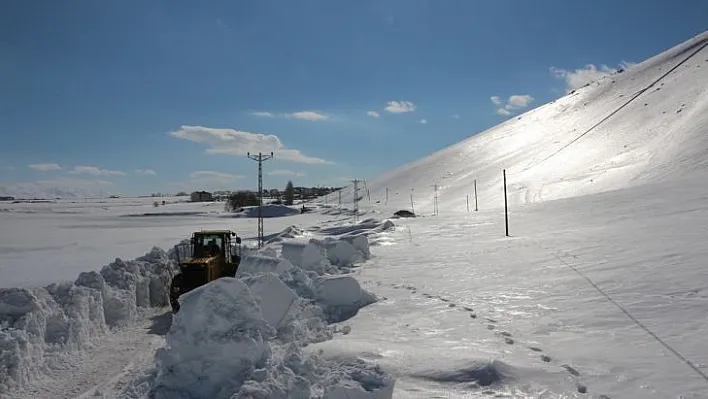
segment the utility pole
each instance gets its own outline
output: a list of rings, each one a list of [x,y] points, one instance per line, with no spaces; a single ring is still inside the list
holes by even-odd
[[[262,168],[262,162],[271,159],[274,155],[272,151],[269,155],[264,155],[261,153],[252,156],[249,151],[247,154],[248,158],[254,160],[258,162],[258,197],[259,201],[258,212],[258,248],[262,248],[264,239],[263,216],[262,212],[263,200]]]
[[[358,200],[359,202],[358,189],[359,191],[358,183],[363,181],[357,179],[353,179],[355,180],[352,180],[354,187],[354,198],[353,200],[354,202],[355,220],[358,221]]]
[[[438,184],[435,184],[433,185],[434,189],[434,215],[438,215]]]

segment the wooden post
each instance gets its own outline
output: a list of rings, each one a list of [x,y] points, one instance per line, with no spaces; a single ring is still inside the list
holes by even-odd
[[[505,225],[506,235],[508,238],[509,234],[508,211],[507,190],[506,176],[506,172],[504,168],[503,172],[504,190],[505,215]]]
[[[413,195],[413,189],[411,189],[411,192],[410,197],[412,213],[415,214],[414,208]]]
[[[386,205],[388,201],[388,189],[389,191],[388,187],[386,187],[385,202]]]
[[[467,212],[469,212],[469,194],[466,195],[467,208]]]

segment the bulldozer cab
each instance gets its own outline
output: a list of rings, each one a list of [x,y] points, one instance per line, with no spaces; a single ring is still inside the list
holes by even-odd
[[[197,284],[204,284],[223,276],[234,277],[241,258],[241,239],[233,232],[229,230],[208,230],[193,233],[189,243],[178,245],[176,249],[181,271]]]

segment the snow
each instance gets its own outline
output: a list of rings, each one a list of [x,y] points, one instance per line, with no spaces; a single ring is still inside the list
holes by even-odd
[[[168,308],[161,306],[168,267],[163,248],[169,248],[200,228],[231,228],[252,245],[256,230],[255,219],[226,213],[221,203],[171,203],[154,209],[151,198],[1,204],[0,291],[0,395],[11,397],[184,397],[287,398],[573,397],[624,398],[706,397],[708,364],[704,333],[708,327],[708,293],[705,270],[708,211],[707,165],[708,91],[700,83],[708,79],[708,32],[620,73],[616,73],[447,148],[367,182],[368,192],[354,214],[352,186],[342,190],[342,207],[329,206],[324,199],[308,204],[311,212],[267,219],[265,248],[247,250],[236,277],[217,280],[182,297],[182,310],[155,335],[145,332],[148,318]],[[507,170],[510,237],[505,236],[502,170]],[[392,218],[396,210],[409,209],[412,195],[417,218]],[[147,257],[104,265],[106,255],[127,259],[148,251]],[[438,215],[434,214],[434,184],[438,184]],[[479,211],[473,211],[476,182]]]
[[[0,340],[0,393],[13,389],[21,388],[37,380],[42,372],[48,372],[66,351],[78,351],[92,348],[113,328],[134,324],[138,319],[142,309],[153,307],[163,307],[168,304],[167,285],[174,271],[166,253],[157,247],[150,252],[134,260],[126,262],[119,259],[101,269],[100,274],[94,271],[81,273],[75,282],[63,282],[37,288],[10,288],[0,289]]]
[[[268,254],[250,254],[244,257],[244,270],[240,267],[235,278],[223,278],[198,288],[180,297],[181,306],[167,335],[166,346],[157,352],[157,376],[150,394],[153,398],[225,397],[266,397],[271,398],[310,397],[312,391],[322,391],[325,397],[339,397],[346,394],[364,398],[391,398],[394,379],[375,366],[355,358],[337,362],[321,359],[315,355],[302,356],[302,349],[311,344],[333,338],[333,332],[327,324],[349,320],[362,308],[377,301],[375,296],[363,290],[354,277],[335,273],[351,270],[353,263],[343,263],[340,269],[328,262],[325,248],[309,243],[294,246],[294,242],[278,242],[261,251]],[[298,249],[296,262],[277,256],[278,246],[283,254],[285,248]],[[360,262],[365,255],[355,250],[350,260]]]

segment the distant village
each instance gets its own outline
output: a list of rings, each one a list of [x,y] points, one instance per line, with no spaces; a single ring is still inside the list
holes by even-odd
[[[257,191],[249,190],[242,190],[236,191],[223,190],[214,192],[200,191],[195,191],[189,194],[185,192],[180,192],[175,196],[189,196],[191,202],[201,202],[228,201],[231,196],[238,195],[244,195],[250,197],[257,197]],[[293,200],[296,202],[305,202],[331,193],[340,190],[342,187],[293,187]],[[286,197],[286,191],[278,189],[263,189],[263,195],[264,201],[284,201]]]

